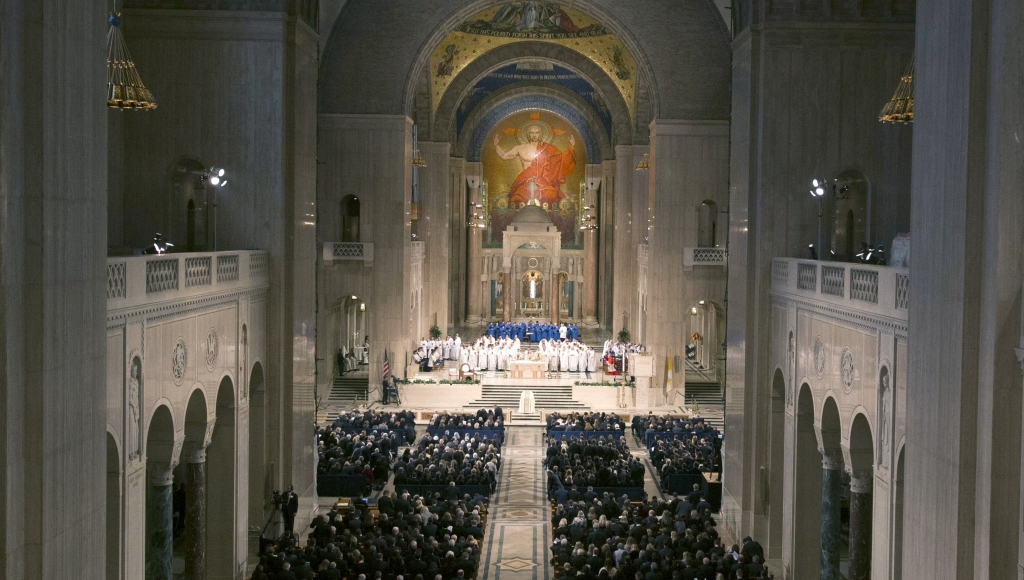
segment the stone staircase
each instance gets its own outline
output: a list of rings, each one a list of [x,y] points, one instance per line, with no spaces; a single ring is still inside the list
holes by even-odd
[[[534,393],[535,409],[582,410],[587,410],[586,406],[572,398],[572,385],[535,385],[531,386],[517,385],[485,385],[482,388],[481,398],[468,403],[463,407],[472,409],[501,407],[513,411],[518,408],[521,392],[528,389]],[[526,419],[526,416],[517,413],[514,417]],[[540,414],[535,414],[538,419]]]
[[[336,376],[333,381],[331,390],[327,398],[326,405],[348,402],[367,401],[369,383],[368,378],[363,372],[363,376],[356,376],[348,377]]]

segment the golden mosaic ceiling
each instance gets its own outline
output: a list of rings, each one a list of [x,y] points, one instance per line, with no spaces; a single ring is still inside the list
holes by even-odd
[[[604,26],[580,11],[549,2],[530,1],[509,3],[488,9],[476,14],[443,39],[431,55],[430,68],[434,113],[446,90],[454,79],[465,67],[490,50],[517,42],[536,41],[553,43],[576,51],[596,64],[614,81],[624,99],[630,114],[633,113],[637,65],[632,55],[614,34],[609,33]]]

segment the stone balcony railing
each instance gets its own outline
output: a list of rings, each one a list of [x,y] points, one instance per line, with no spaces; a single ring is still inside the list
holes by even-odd
[[[727,253],[724,248],[714,247],[689,247],[684,249],[683,260],[684,271],[690,270],[695,266],[716,266],[724,269],[727,265]]]
[[[269,258],[266,251],[227,251],[203,253],[183,253],[107,258],[107,284],[108,312],[133,308],[159,302],[172,302],[187,298],[194,298],[210,294],[269,286]]]
[[[323,260],[326,266],[331,266],[336,261],[361,261],[368,266],[372,266],[374,255],[373,243],[349,242],[324,242],[323,247]]]
[[[789,258],[774,258],[772,265],[772,293],[785,294],[830,304],[848,310],[862,311],[906,321],[909,298],[909,269],[851,263],[805,260]]]

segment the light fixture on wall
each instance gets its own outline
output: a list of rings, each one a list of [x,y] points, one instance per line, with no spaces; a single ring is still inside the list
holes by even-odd
[[[151,110],[156,108],[157,104],[150,90],[146,88],[141,79],[129,53],[120,27],[122,22],[120,13],[116,12],[116,2],[114,11],[109,18],[110,28],[108,32],[107,87],[107,108],[126,110]]]
[[[892,98],[885,104],[879,116],[879,121],[885,123],[913,123],[914,90],[913,83],[916,53],[911,58],[909,63]]]
[[[636,169],[638,171],[649,171],[650,167],[649,158],[649,153],[644,153],[640,162],[637,164]]]
[[[223,168],[211,167],[206,171],[206,178],[209,183],[214,186],[222,187],[226,185],[227,181],[224,177],[226,172]]]
[[[581,221],[580,230],[597,230],[596,217],[590,214],[586,214],[581,217]]]
[[[414,149],[413,155],[411,163],[413,167],[426,168],[427,164],[425,160],[421,155],[419,149]]]

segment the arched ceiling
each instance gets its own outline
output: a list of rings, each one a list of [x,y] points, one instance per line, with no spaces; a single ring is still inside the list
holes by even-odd
[[[578,10],[550,2],[512,2],[481,11],[460,24],[437,44],[430,57],[431,90],[435,111],[452,80],[468,65],[488,52],[507,45],[530,41],[555,44],[576,51],[593,62],[614,81],[628,108],[632,114],[636,85],[637,65],[629,49],[600,22]]]
[[[589,109],[605,123],[604,133],[618,144],[632,143],[632,116],[614,82],[593,62],[575,51],[555,44],[527,41],[491,50],[465,67],[450,84],[433,116],[432,140],[445,140],[462,133],[462,129],[457,126],[460,114],[468,116],[481,106],[483,99],[466,113],[466,103],[473,104],[478,87],[486,88],[491,74],[510,67],[521,69],[524,62],[527,68],[539,68],[545,64],[573,73],[559,86],[572,87],[584,109]],[[514,80],[515,84],[541,86],[555,83],[535,78]],[[544,76],[529,70],[518,70],[513,76]],[[638,113],[650,114],[646,107],[638,107]],[[427,80],[422,79],[419,90],[424,91]],[[528,58],[521,57],[524,52],[535,56]],[[607,120],[611,120],[611,132],[607,128]],[[643,122],[645,126],[651,120],[648,116]],[[429,95],[421,93],[422,99],[428,99]],[[514,79],[500,79],[502,82]],[[641,89],[647,85],[640,83]],[[644,91],[637,91],[642,96]],[[585,87],[583,91],[575,90]]]
[[[589,107],[598,117],[605,132],[610,136],[612,132],[612,116],[603,99],[588,79],[575,71],[551,62],[535,60],[528,60],[502,66],[479,79],[461,100],[455,113],[456,133],[461,132],[466,121],[476,106],[480,104],[490,95],[502,88],[518,83],[527,83],[531,84],[548,83],[560,86],[581,97],[585,107]]]
[[[321,113],[380,114],[411,114],[419,82],[438,70],[434,52],[447,50],[443,40],[455,33],[470,34],[459,29],[481,14],[490,15],[495,24],[511,26],[517,9],[500,13],[503,7],[516,5],[496,0],[388,0],[386,10],[375,0],[348,0],[331,30],[322,58],[319,107]],[[617,40],[635,63],[634,85],[626,108],[630,114],[643,103],[648,115],[668,119],[728,119],[731,71],[730,41],[727,29],[712,0],[572,0],[560,9],[568,15],[576,34],[594,23],[604,27],[610,33],[606,41]],[[555,42],[588,40],[584,38],[509,39],[510,46],[542,45],[566,49]],[[599,59],[587,55],[585,46],[570,48],[605,70],[614,57],[614,48]],[[467,68],[489,51],[471,48],[462,67]],[[620,80],[612,67],[611,78],[616,86],[616,100],[627,101],[617,86]],[[612,96],[604,93],[605,102],[613,109]],[[438,110],[441,102],[430,102],[429,110]],[[572,15],[578,13],[585,24],[581,27]],[[494,41],[503,37],[474,35]],[[592,84],[599,85],[593,75],[587,75]],[[462,76],[452,69],[453,80]],[[541,55],[521,54],[522,59]],[[430,95],[436,92],[430,80]],[[638,126],[647,122],[636,118]]]

